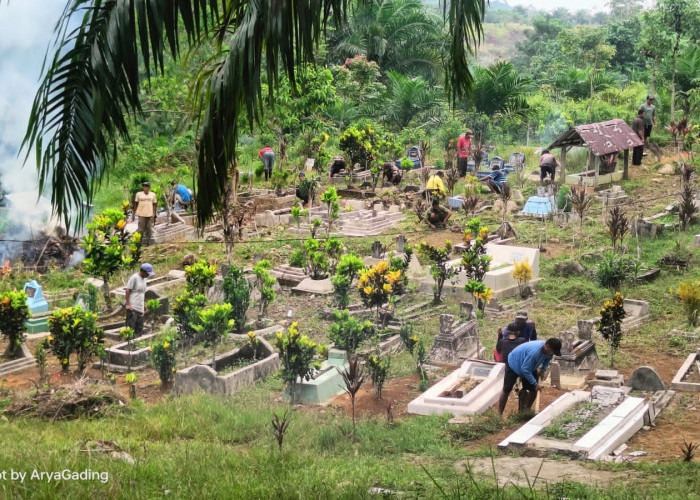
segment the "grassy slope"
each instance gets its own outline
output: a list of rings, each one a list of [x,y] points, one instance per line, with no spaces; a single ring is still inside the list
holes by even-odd
[[[382,420],[365,420],[359,424],[357,442],[351,440],[348,421],[333,414],[332,410],[315,409],[296,413],[286,440],[284,460],[280,460],[270,429],[270,415],[280,405],[270,402],[270,391],[281,390],[281,382],[271,380],[257,388],[227,399],[198,396],[167,400],[155,406],[137,405],[109,419],[53,423],[22,419],[2,424],[0,470],[81,471],[85,469],[109,473],[108,483],[69,481],[50,483],[32,481],[23,483],[6,481],[2,484],[6,498],[94,498],[99,495],[135,499],[160,497],[169,493],[174,498],[364,498],[372,486],[394,489],[425,498],[442,497],[423,466],[451,498],[492,498],[499,494],[490,484],[480,484],[477,491],[467,476],[456,474],[453,465],[456,460],[488,454],[488,450],[466,450],[451,441],[444,417],[425,417],[402,420],[390,427]],[[570,495],[579,498],[685,497],[700,488],[700,470],[696,464],[653,465],[654,477],[632,485],[619,485],[605,493],[589,486],[562,483],[536,496],[553,498]],[[114,440],[137,461],[134,465],[104,455],[82,452],[83,440]],[[522,493],[508,489],[498,498],[521,498]],[[635,466],[645,472],[648,466]]]

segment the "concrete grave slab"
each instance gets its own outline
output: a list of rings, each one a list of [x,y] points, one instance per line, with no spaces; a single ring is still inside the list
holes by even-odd
[[[4,376],[13,373],[35,366],[35,360],[25,342],[20,345],[20,354],[18,358],[1,363],[0,364],[0,376]]]
[[[700,366],[697,365],[700,361],[700,351],[690,354],[675,375],[671,384],[671,388],[677,391],[692,392],[700,392]],[[699,376],[694,380],[698,380],[698,382],[692,382],[688,380],[691,373],[695,373]]]
[[[334,290],[330,278],[322,279],[324,280],[314,280],[309,277],[307,277],[296,286],[292,288],[292,291],[299,293],[304,293],[318,295],[328,295],[332,294]]]
[[[505,370],[505,364],[476,360],[466,360],[461,367],[444,378],[408,404],[407,412],[422,415],[442,414],[449,413],[456,416],[480,414],[492,407],[498,400],[502,387]],[[469,382],[470,380],[478,384],[464,394],[458,393],[461,385]],[[451,393],[456,397],[448,397]]]
[[[340,370],[348,368],[348,361],[346,352],[338,349],[330,349],[328,359],[322,363],[321,369],[309,380],[304,380],[298,379],[295,390],[297,391],[296,402],[301,403],[321,404],[336,395],[341,394],[346,390]],[[285,389],[284,398],[290,400],[290,386]]]

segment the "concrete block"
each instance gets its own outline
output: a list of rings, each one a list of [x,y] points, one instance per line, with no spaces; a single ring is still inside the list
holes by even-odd
[[[692,368],[696,360],[700,360],[700,352],[695,353],[691,353],[686,359],[673,378],[671,385],[671,389],[678,391],[689,392],[700,392],[700,383],[684,381],[685,376]]]

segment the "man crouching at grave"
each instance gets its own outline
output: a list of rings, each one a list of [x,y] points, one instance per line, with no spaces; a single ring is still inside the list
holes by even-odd
[[[550,338],[546,341],[534,341],[525,343],[517,347],[508,355],[504,380],[503,390],[499,400],[498,411],[502,417],[509,395],[519,377],[522,383],[521,396],[524,401],[519,411],[530,410],[536,398],[537,394],[541,390],[540,379],[545,379],[543,375],[548,368],[553,355],[561,356],[561,341],[557,338]]]
[[[446,208],[441,206],[438,199],[434,198],[432,201],[432,206],[427,215],[426,220],[427,224],[433,229],[436,229],[437,226],[445,227],[447,222],[451,216],[452,212]]]

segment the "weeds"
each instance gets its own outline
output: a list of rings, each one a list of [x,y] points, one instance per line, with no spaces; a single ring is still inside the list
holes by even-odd
[[[693,443],[692,441],[688,442],[684,440],[683,445],[681,445],[681,450],[683,454],[683,462],[691,462],[695,455],[696,449],[700,448],[700,444]]]
[[[364,369],[358,357],[353,357],[349,362],[348,368],[339,371],[343,379],[345,392],[350,396],[352,412],[353,438],[356,436],[355,403],[357,394],[359,391],[365,379]]]
[[[608,233],[610,237],[613,249],[619,248],[622,244],[625,236],[628,232],[630,227],[628,219],[624,210],[622,210],[620,206],[615,206],[608,210],[608,218],[606,222]]]
[[[273,416],[271,422],[273,435],[277,441],[280,460],[283,459],[283,442],[292,420],[293,415],[291,409],[285,409],[285,410],[281,418],[277,413],[273,413]]]

